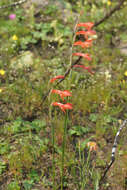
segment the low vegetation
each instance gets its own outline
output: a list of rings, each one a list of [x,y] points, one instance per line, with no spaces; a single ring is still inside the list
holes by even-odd
[[[51,0],[41,9],[31,4],[28,11],[24,5],[2,9],[0,13],[1,18],[0,27],[0,104],[0,184],[1,190],[57,190],[61,189],[72,190],[92,190],[127,189],[127,171],[126,126],[121,133],[116,155],[116,159],[100,185],[100,180],[111,159],[111,153],[115,136],[120,126],[127,117],[127,53],[126,45],[127,41],[127,2],[122,0],[116,1],[98,0],[88,1]],[[75,34],[77,32],[93,30],[94,32],[88,37],[92,38],[92,44],[85,49],[81,48],[84,37],[81,33]],[[81,23],[94,23],[94,27],[82,29]],[[2,0],[0,6],[9,3]],[[80,40],[80,45],[75,43]],[[76,27],[78,23],[80,27]]]

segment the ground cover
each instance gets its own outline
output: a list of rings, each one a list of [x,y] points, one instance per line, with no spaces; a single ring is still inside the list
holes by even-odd
[[[97,23],[101,19],[120,2],[110,1],[81,1],[65,1],[52,1],[47,3],[41,11],[37,6],[30,4],[29,11],[23,6],[8,8],[1,11],[0,15],[1,19],[0,26],[0,54],[1,58],[0,63],[0,183],[1,189],[6,190],[53,189],[53,155],[55,166],[55,189],[61,189],[61,165],[62,145],[64,130],[64,113],[58,108],[51,106],[52,102],[61,100],[58,95],[50,93],[44,101],[45,95],[52,86],[51,79],[55,76],[64,74],[69,66],[75,25],[76,19],[82,10],[84,11],[80,18],[80,23],[91,22]],[[66,79],[56,87],[60,90],[69,90],[73,95],[66,100],[71,102],[74,109],[69,111],[67,125],[66,144],[64,166],[64,189],[71,190],[86,189],[98,189],[100,179],[111,157],[111,151],[116,132],[121,124],[127,116],[126,109],[127,95],[126,96],[127,87],[127,64],[126,47],[127,37],[126,33],[127,17],[126,13],[127,9],[127,4],[125,1],[120,10],[117,10],[94,28],[97,36],[92,45],[86,52],[91,55],[92,59],[90,65],[94,74],[91,75],[87,70],[82,70],[79,68],[74,68]],[[126,189],[127,168],[126,163],[127,152],[126,149],[126,127],[122,132],[118,146],[116,160],[114,164],[107,174],[101,186],[102,190]],[[52,142],[52,129],[53,125],[55,130],[54,149]],[[78,52],[79,47],[75,46],[72,53]],[[89,61],[82,60],[85,66],[89,66]],[[77,56],[73,56],[73,61],[77,60]],[[81,36],[75,37],[78,41]],[[5,4],[4,0],[1,4]]]

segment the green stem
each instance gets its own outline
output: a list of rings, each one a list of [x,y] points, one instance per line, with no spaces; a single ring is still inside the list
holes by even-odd
[[[64,164],[65,152],[66,140],[67,126],[68,116],[68,112],[66,112],[64,126],[63,142],[62,143],[62,156],[61,169],[61,190],[63,190],[64,180]]]
[[[52,162],[52,169],[53,177],[52,175],[53,179],[53,190],[55,190],[55,152],[54,148],[55,144],[54,137],[55,131],[54,133],[55,129],[54,131],[54,125],[52,125],[52,153],[53,157]]]
[[[52,128],[51,126],[52,140],[52,157],[53,155],[52,162],[52,174],[53,186],[53,190],[56,190],[55,183],[55,134],[54,123],[51,123]],[[51,111],[51,107],[49,111],[50,120],[52,120]],[[56,112],[55,114],[55,119],[56,117]],[[55,120],[56,122],[56,119]]]

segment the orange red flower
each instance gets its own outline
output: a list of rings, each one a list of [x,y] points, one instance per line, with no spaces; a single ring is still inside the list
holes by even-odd
[[[85,42],[79,41],[76,42],[72,45],[77,46],[81,46],[83,48],[88,48],[92,46],[92,40],[86,40]]]
[[[97,33],[93,30],[89,30],[87,31],[80,31],[76,32],[76,35],[84,35],[87,40],[88,38],[88,37],[96,34]]]
[[[73,107],[71,103],[69,103],[63,104],[58,102],[54,102],[53,101],[52,106],[57,106],[65,113],[66,110],[70,110],[74,108]]]
[[[91,28],[95,25],[93,24],[95,23],[89,22],[85,23],[80,23],[76,25],[77,29],[79,27],[83,27],[86,29],[84,30],[78,31],[77,30],[76,35],[84,35],[84,41],[78,41],[74,42],[73,46],[81,46],[83,48],[88,48],[92,46],[93,38],[89,39],[89,36],[95,35],[97,33]],[[70,110],[74,108],[73,107],[71,103],[67,103],[65,104],[58,102],[54,102],[53,101],[52,106],[57,106],[65,113],[66,110]],[[67,97],[72,96],[72,93],[67,90],[62,91],[62,90],[53,89],[51,92],[51,93],[56,94],[58,94],[63,101],[64,101],[64,98]],[[72,54],[73,56],[77,56],[82,57],[89,61],[93,60],[92,59],[89,53],[83,53],[77,52]],[[73,67],[78,67],[87,70],[89,73],[94,74],[90,67],[87,67],[83,65],[79,65],[75,63],[71,65],[71,69]],[[69,73],[68,70],[66,75],[66,72],[64,77],[64,75],[60,75],[56,76],[49,81],[52,83],[58,79],[64,79],[67,74]],[[89,147],[92,144],[88,144]],[[91,151],[93,149],[91,148],[90,148]],[[94,147],[92,148],[94,149],[96,148]]]
[[[88,53],[83,54],[85,53],[73,53],[73,56],[79,56],[83,57],[89,61],[93,60],[92,59]]]
[[[75,65],[72,67],[77,67],[87,70],[89,73],[94,74],[94,72],[92,72],[90,67],[87,67],[83,65]]]
[[[90,22],[86,22],[88,23],[81,23],[77,24],[77,27],[84,27],[88,30],[92,30],[91,29],[94,25],[94,23]]]
[[[56,80],[59,79],[63,79],[65,77],[63,75],[59,75],[55,77],[50,80],[50,83],[52,83]]]
[[[97,146],[96,142],[88,142],[87,145],[91,153],[91,151],[96,151],[97,150]]]
[[[61,99],[64,100],[64,97],[71,96],[72,96],[72,93],[67,90],[65,90],[63,91],[54,89],[50,92],[53,93],[60,95]]]

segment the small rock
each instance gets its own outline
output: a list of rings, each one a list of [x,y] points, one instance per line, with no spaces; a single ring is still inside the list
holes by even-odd
[[[33,53],[29,51],[25,51],[27,52],[23,52],[18,58],[16,57],[15,57],[11,60],[11,64],[10,68],[15,70],[25,68],[27,68],[33,65],[34,61],[33,60]]]

